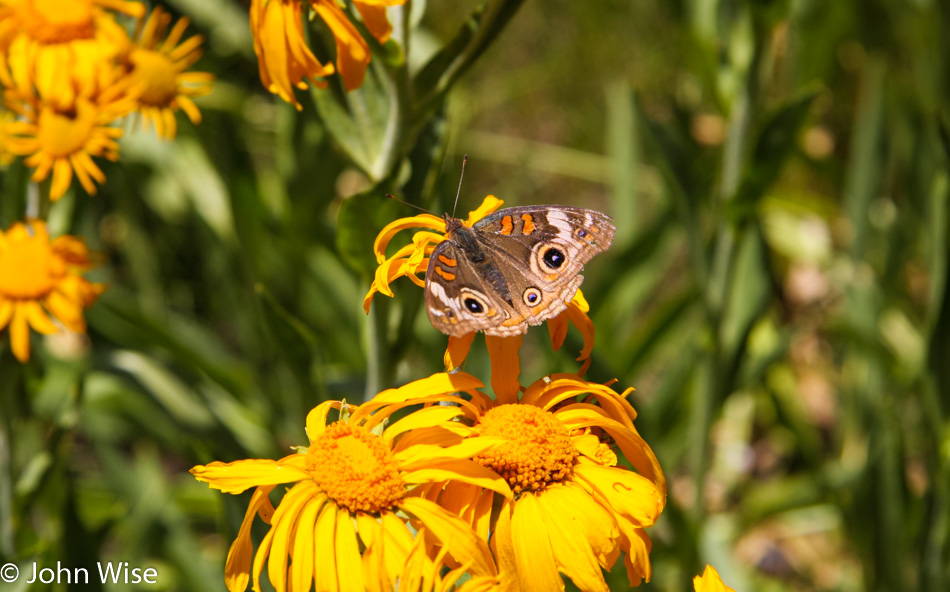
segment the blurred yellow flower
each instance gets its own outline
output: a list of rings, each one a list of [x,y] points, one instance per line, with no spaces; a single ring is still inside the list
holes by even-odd
[[[180,108],[195,125],[201,121],[200,113],[191,98],[204,95],[210,92],[214,77],[209,73],[184,71],[199,59],[201,51],[202,36],[194,36],[178,45],[189,22],[187,18],[181,18],[168,33],[171,16],[159,7],[155,7],[137,38],[122,55],[120,59],[131,80],[131,86],[138,99],[138,110],[142,115],[146,126],[152,121],[159,136],[173,139],[177,129],[175,113]]]
[[[122,130],[109,126],[112,122],[133,110],[136,104],[134,95],[129,92],[127,80],[114,83],[101,90],[79,89],[72,104],[48,103],[42,95],[30,95],[22,100],[6,99],[7,106],[18,113],[23,120],[7,124],[6,148],[13,154],[27,157],[24,164],[35,169],[31,178],[35,182],[43,181],[52,173],[50,196],[51,201],[57,201],[70,186],[74,172],[87,193],[96,194],[96,184],[105,182],[105,175],[91,158],[95,156],[117,161],[119,147],[115,140],[122,135]]]
[[[294,96],[293,88],[306,89],[308,81],[321,88],[327,83],[318,79],[339,72],[347,91],[355,89],[362,84],[371,56],[368,44],[335,0],[307,0],[310,9],[324,21],[333,34],[336,47],[336,67],[332,64],[323,64],[316,58],[307,45],[303,28],[303,8],[301,0],[251,0],[250,20],[262,83],[270,91],[299,109],[303,108]],[[354,3],[370,33],[381,42],[386,42],[392,29],[385,15],[386,6],[403,5],[406,0],[356,0]]]
[[[725,585],[721,579],[716,569],[710,565],[707,565],[702,576],[694,576],[693,583],[695,592],[735,592],[735,590]]]
[[[86,327],[82,311],[91,305],[104,288],[101,284],[91,283],[82,277],[81,273],[91,267],[89,253],[82,239],[72,236],[62,236],[51,241],[45,223],[38,220],[32,220],[27,223],[14,223],[5,233],[0,229],[0,330],[9,325],[12,351],[21,362],[26,362],[30,355],[29,327],[43,334],[56,333],[59,329],[49,316],[58,320],[71,331],[84,332]]]
[[[562,573],[583,591],[607,590],[601,569],[611,569],[623,550],[629,583],[635,585],[652,577],[649,555],[651,542],[644,529],[653,525],[665,506],[667,483],[654,453],[632,425],[637,414],[626,398],[633,388],[619,394],[607,385],[585,382],[573,374],[558,374],[542,378],[525,389],[519,401],[503,404],[478,391],[444,400],[457,402],[463,412],[454,431],[459,442],[489,438],[503,442],[474,457],[477,462],[503,477],[516,496],[499,501],[493,491],[460,482],[433,483],[420,487],[418,494],[461,515],[484,538],[490,538],[504,589],[563,590]],[[619,462],[616,448],[636,471],[630,470]]]
[[[110,10],[138,18],[145,15],[144,3],[118,0],[0,0],[0,52],[10,71],[12,80],[4,83],[18,89],[21,95],[32,95],[34,87],[50,104],[56,103],[57,108],[67,108],[75,101],[77,88],[90,88],[101,85],[101,75],[109,76],[115,54],[128,43],[128,35]]]
[[[497,440],[456,442],[451,434],[461,407],[428,406],[385,425],[395,411],[460,391],[469,392],[481,385],[474,377],[442,373],[382,393],[359,408],[332,400],[318,406],[307,416],[308,449],[277,460],[246,460],[227,463],[215,462],[191,469],[196,478],[223,492],[236,494],[256,487],[239,533],[229,552],[225,569],[226,585],[232,591],[244,590],[252,576],[254,589],[258,591],[260,574],[267,561],[269,579],[277,591],[306,592],[315,581],[317,589],[388,590],[396,588],[407,571],[436,574],[446,553],[474,577],[493,578],[497,573],[490,551],[464,521],[434,503],[409,493],[412,488],[435,481],[459,481],[510,496],[507,486],[498,476],[469,459],[497,444]],[[252,560],[251,524],[258,514],[270,527]],[[278,484],[292,483],[275,511],[268,496]],[[411,553],[415,545],[413,529],[423,535],[430,554]],[[341,421],[328,423],[329,412],[339,410]],[[402,515],[410,518],[412,530]]]

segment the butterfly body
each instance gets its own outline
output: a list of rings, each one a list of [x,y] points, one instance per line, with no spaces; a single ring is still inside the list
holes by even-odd
[[[427,271],[425,296],[427,312],[433,325],[444,333],[458,337],[476,330],[495,336],[511,336],[525,333],[529,325],[536,325],[564,311],[583,280],[579,273],[587,261],[610,246],[615,230],[608,216],[593,210],[563,206],[526,206],[499,210],[467,227],[459,220],[446,215],[446,240],[440,243],[432,253]]]

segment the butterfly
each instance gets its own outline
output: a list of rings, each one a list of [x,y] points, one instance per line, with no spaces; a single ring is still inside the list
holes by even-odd
[[[471,227],[464,226],[462,221],[446,214],[446,239],[437,246],[431,255],[425,278],[425,302],[429,318],[434,327],[449,335],[461,336],[476,330],[494,336],[511,336],[526,333],[528,325],[537,325],[565,310],[583,281],[580,273],[585,263],[611,245],[615,231],[610,217],[596,210],[554,205],[542,205],[501,209],[479,220]]]

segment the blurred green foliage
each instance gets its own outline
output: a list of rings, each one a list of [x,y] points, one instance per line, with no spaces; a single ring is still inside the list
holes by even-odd
[[[412,211],[383,197],[387,191],[439,212],[452,206],[462,153],[471,155],[459,211],[494,193],[511,205],[550,203],[596,207],[616,217],[615,247],[588,266],[584,288],[598,332],[590,379],[637,386],[638,428],[655,450],[670,480],[670,503],[653,535],[654,579],[644,590],[684,590],[708,562],[737,590],[942,590],[950,587],[950,243],[947,236],[950,138],[950,8],[933,0],[695,0],[627,2],[415,2],[403,25],[413,41],[407,56],[396,41],[381,47],[360,92],[314,91],[300,114],[261,89],[244,3],[227,0],[168,0],[208,38],[200,68],[218,76],[214,93],[199,102],[205,119],[169,143],[130,129],[119,162],[103,164],[108,181],[94,198],[74,189],[50,210],[51,229],[83,236],[104,258],[93,278],[110,286],[89,314],[89,337],[34,339],[34,358],[24,366],[0,348],[0,563],[88,565],[103,559],[159,568],[159,590],[223,590],[224,556],[243,515],[247,497],[221,495],[194,481],[187,468],[210,461],[282,455],[303,442],[305,412],[327,397],[354,400],[441,369],[445,338],[427,325],[418,288],[396,284],[396,299],[376,298],[369,318],[359,307],[373,270],[372,240],[383,223]],[[562,353],[549,354],[543,330],[530,333],[522,353],[523,382],[573,367],[580,336],[572,332]],[[3,173],[0,226],[22,217],[27,174],[15,164]],[[487,378],[487,361],[476,346],[466,369]],[[610,576],[615,589],[624,589],[622,568]]]

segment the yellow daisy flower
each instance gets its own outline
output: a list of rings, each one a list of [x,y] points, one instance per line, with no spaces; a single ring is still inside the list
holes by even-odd
[[[434,574],[451,555],[453,568],[462,563],[473,577],[493,578],[497,572],[489,548],[462,520],[436,504],[413,494],[413,489],[430,482],[459,481],[510,497],[510,490],[500,477],[469,459],[498,444],[498,439],[459,441],[452,436],[463,407],[429,406],[386,425],[392,414],[406,406],[444,399],[454,392],[472,392],[482,384],[469,375],[441,373],[383,393],[359,407],[331,400],[318,406],[306,418],[310,447],[279,460],[245,460],[228,463],[215,462],[191,469],[196,478],[223,492],[236,494],[253,487],[254,493],[237,538],[231,546],[225,568],[226,586],[233,592],[245,589],[252,577],[254,590],[259,590],[259,577],[266,561],[270,580],[277,591],[307,591],[315,581],[317,590],[391,590],[407,573]],[[250,531],[256,514],[270,527],[253,558]],[[268,496],[278,484],[291,484],[275,511]],[[413,553],[415,529],[432,554]],[[328,422],[330,410],[340,410],[341,421]]]
[[[637,414],[626,398],[633,388],[619,394],[608,386],[587,382],[572,374],[557,374],[540,380],[526,388],[518,402],[500,403],[479,392],[469,393],[461,407],[461,425],[454,431],[459,442],[487,437],[506,442],[476,456],[474,460],[502,476],[516,496],[504,500],[499,513],[494,492],[465,483],[433,483],[420,488],[420,495],[462,516],[484,538],[491,538],[503,585],[524,590],[563,590],[562,573],[582,590],[607,590],[601,569],[611,569],[622,550],[626,553],[625,564],[631,586],[651,578],[650,540],[644,529],[652,526],[665,506],[666,481],[655,455],[633,426]],[[614,447],[626,458],[635,471],[620,465]]]
[[[32,220],[27,223],[14,223],[5,233],[0,229],[0,331],[9,325],[12,351],[21,362],[26,362],[30,355],[30,327],[42,334],[56,333],[60,330],[50,317],[59,321],[72,332],[85,332],[86,325],[81,310],[89,307],[104,288],[101,284],[90,283],[80,274],[91,267],[89,253],[82,239],[72,236],[62,236],[51,241],[45,223],[38,220]]]
[[[115,140],[122,135],[122,130],[109,126],[115,120],[129,113],[135,106],[135,96],[128,91],[128,80],[107,86],[104,90],[79,89],[72,104],[66,105],[46,101],[42,95],[31,95],[22,100],[7,99],[6,104],[24,120],[8,124],[6,146],[10,153],[26,157],[24,163],[35,169],[31,178],[35,182],[43,181],[52,173],[50,196],[51,201],[57,201],[70,186],[74,172],[87,193],[96,194],[96,183],[105,183],[105,175],[91,157],[104,157],[113,161],[117,160],[119,147]]]
[[[125,29],[115,21],[113,11],[138,18],[145,15],[144,3],[118,0],[0,0],[0,49],[12,75],[12,83],[24,95],[32,94],[34,86],[47,101],[56,103],[63,109],[74,102],[76,89],[93,87],[99,85],[105,64],[111,67],[115,54],[128,43],[128,35]]]
[[[373,282],[363,301],[364,311],[368,312],[376,293],[394,297],[390,283],[401,277],[407,277],[420,287],[425,287],[425,280],[418,275],[426,273],[429,263],[429,257],[440,242],[446,240],[446,220],[430,213],[395,220],[382,229],[375,240],[374,249],[379,265]],[[523,337],[518,335],[511,337],[485,336],[492,364],[492,386],[496,395],[505,398],[516,398],[519,388],[517,377],[520,371],[518,356]],[[578,374],[583,375],[589,366],[594,340],[594,327],[588,315],[589,306],[579,289],[563,313],[547,321],[552,346],[556,352],[564,343],[569,323],[577,327],[582,333],[584,345],[577,360],[583,362]],[[461,337],[450,336],[444,359],[447,370],[455,370],[465,361],[474,337],[474,332]],[[505,202],[490,194],[462,223],[469,228],[479,220],[500,208]],[[424,228],[413,234],[412,242],[387,258],[386,251],[390,242],[399,232],[411,228]]]
[[[693,583],[695,592],[735,592],[735,590],[725,585],[721,579],[716,569],[712,565],[707,565],[702,576],[694,576]]]
[[[201,36],[194,36],[179,44],[182,36],[189,23],[188,18],[181,18],[168,33],[171,16],[159,7],[155,7],[135,40],[122,55],[121,60],[131,80],[131,85],[138,97],[138,109],[146,126],[152,121],[158,135],[165,138],[174,138],[177,129],[175,112],[181,109],[195,125],[201,121],[201,114],[191,98],[204,95],[210,92],[214,77],[208,72],[184,72],[201,57],[200,46],[203,40]]]
[[[308,81],[323,89],[326,83],[319,79],[339,71],[346,90],[354,90],[362,84],[371,55],[368,45],[359,32],[335,0],[308,0],[309,8],[323,19],[333,34],[337,52],[335,64],[322,64],[312,53],[306,43],[303,27],[303,10],[301,0],[251,0],[250,20],[262,83],[270,91],[296,107],[302,109],[293,92],[294,87],[306,90]],[[369,31],[383,43],[388,39],[391,29],[385,14],[386,6],[403,4],[406,0],[355,0],[355,4]]]

